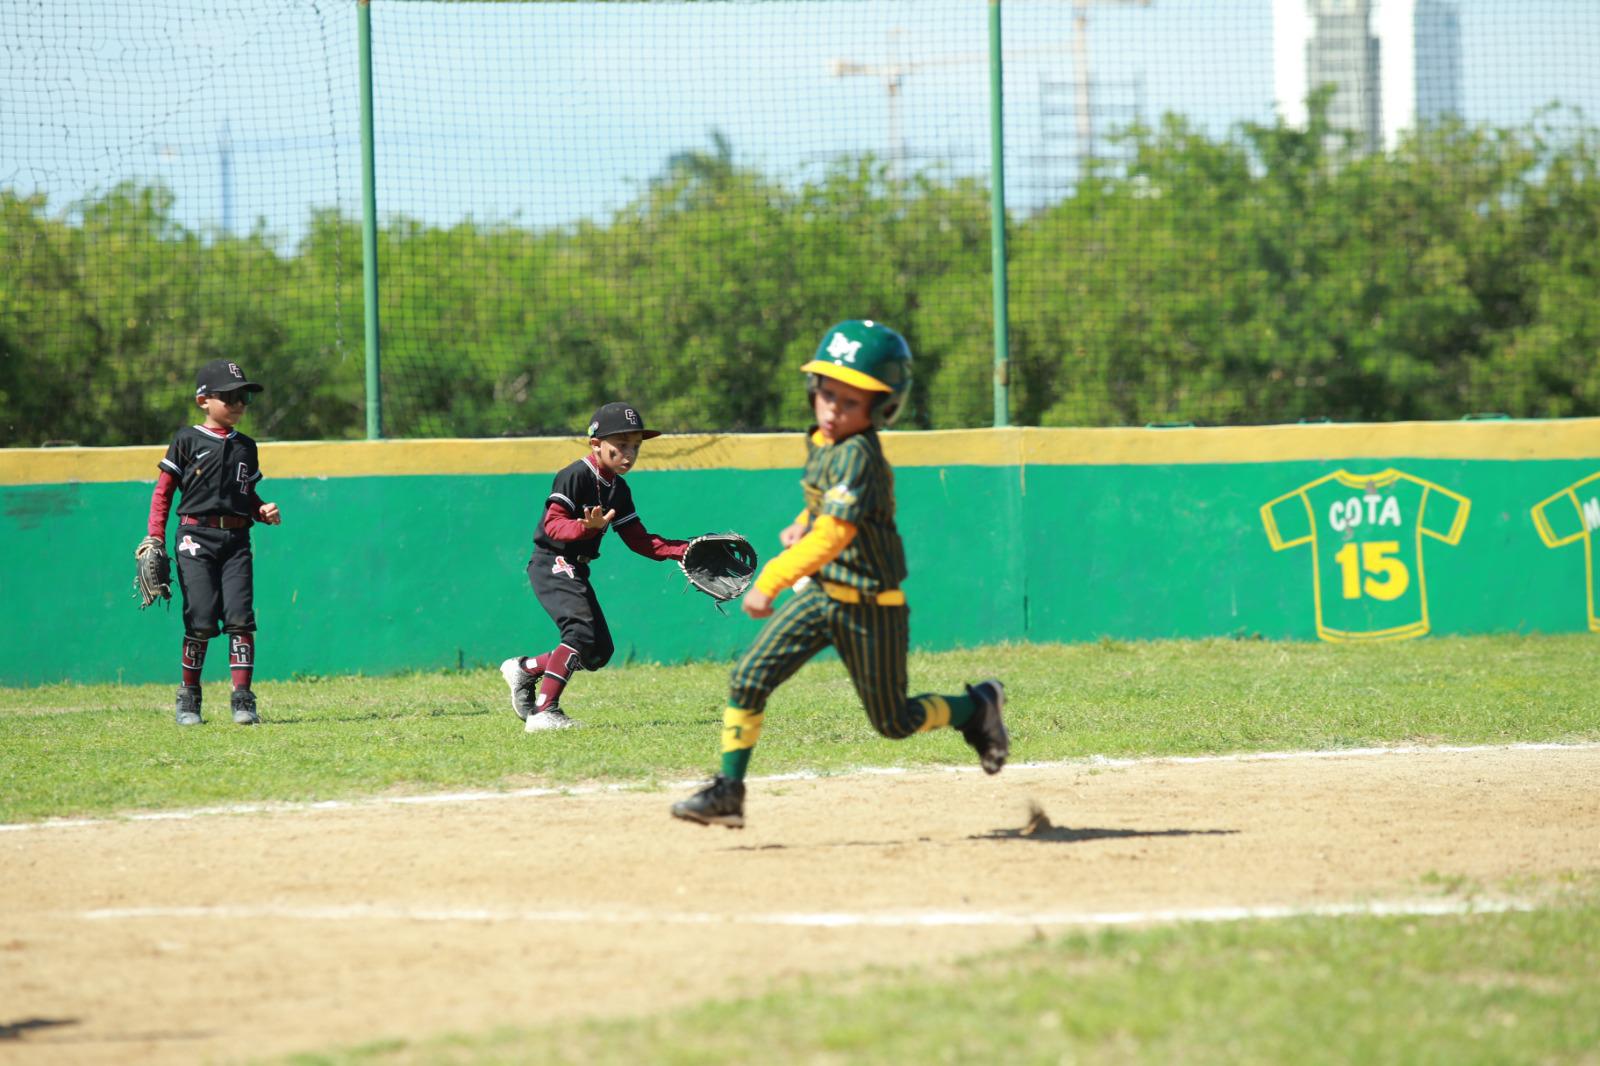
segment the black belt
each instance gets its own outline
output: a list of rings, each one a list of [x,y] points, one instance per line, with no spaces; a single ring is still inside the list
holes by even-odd
[[[243,516],[229,515],[182,515],[180,519],[180,524],[214,528],[231,529],[248,528],[252,523],[251,519]]]

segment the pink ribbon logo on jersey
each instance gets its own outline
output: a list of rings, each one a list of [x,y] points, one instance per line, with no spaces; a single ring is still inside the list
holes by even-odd
[[[571,564],[566,561],[563,556],[556,556],[555,561],[551,568],[551,573],[563,574],[569,578],[575,577],[575,571]]]

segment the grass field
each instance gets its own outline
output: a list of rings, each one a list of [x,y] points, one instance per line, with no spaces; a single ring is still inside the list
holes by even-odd
[[[1443,918],[1316,918],[1174,927],[1067,936],[965,961],[937,972],[867,971],[841,983],[799,982],[759,997],[723,1000],[690,1010],[618,1024],[569,1025],[451,1037],[413,1045],[391,1043],[290,1059],[301,1066],[420,1063],[885,1063],[1095,1063],[1296,1064],[1437,1063],[1441,1064],[1592,1063],[1600,1060],[1600,888],[1592,879],[1557,888],[1549,906],[1534,912]]]
[[[236,728],[228,718],[226,684],[208,684],[205,726],[180,730],[172,721],[173,686],[60,686],[0,690],[0,743],[11,769],[0,805],[0,822],[213,804],[346,798],[380,793],[594,782],[676,782],[714,768],[728,670],[722,664],[629,667],[576,676],[563,703],[589,729],[532,737],[521,734],[497,670],[477,670],[377,678],[321,678],[259,684],[263,728]],[[1049,761],[1095,756],[1145,756],[1342,748],[1406,743],[1466,744],[1600,739],[1600,693],[1595,684],[1595,641],[1586,635],[1450,638],[1362,646],[1230,641],[998,647],[911,657],[913,691],[959,691],[961,683],[995,675],[1007,681],[1014,760]],[[839,663],[826,660],[810,665],[775,695],[751,772],[836,771],[867,765],[967,764],[972,754],[948,731],[893,744],[873,734]]]
[[[1058,935],[924,972],[873,968],[826,981],[794,979],[743,997],[706,974],[707,1003],[685,1010],[607,1022],[512,1028],[296,1056],[294,1063],[776,1062],[1600,1063],[1600,850],[1594,867],[1538,884],[1473,885],[1442,869],[1418,894],[1536,901],[1536,910],[1421,918],[1298,918]],[[726,666],[633,666],[576,678],[565,702],[586,730],[523,736],[496,670],[262,683],[262,728],[235,728],[227,718],[225,686],[208,686],[207,725],[181,730],[171,722],[173,686],[66,686],[0,691],[0,744],[7,756],[0,822],[208,805],[610,782],[649,787],[703,775],[715,765]],[[1345,646],[1228,641],[991,648],[912,657],[915,690],[947,691],[990,674],[1007,680],[1016,761],[1370,747],[1600,741],[1594,640],[1591,636],[1439,638],[1391,645]],[[753,772],[841,772],[861,766],[970,765],[972,754],[948,732],[893,744],[873,735],[837,662],[811,665],[773,699]]]

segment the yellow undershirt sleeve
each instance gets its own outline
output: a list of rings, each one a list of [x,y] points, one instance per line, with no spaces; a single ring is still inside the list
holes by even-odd
[[[856,524],[828,515],[820,515],[815,520],[810,531],[793,545],[768,562],[755,582],[755,588],[772,598],[802,578],[815,573],[838,556],[853,540],[857,532]]]

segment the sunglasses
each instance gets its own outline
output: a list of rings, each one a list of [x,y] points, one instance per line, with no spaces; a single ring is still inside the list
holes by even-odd
[[[213,392],[208,395],[228,405],[243,405],[248,406],[250,402],[250,392],[246,390],[235,390],[226,392]]]

